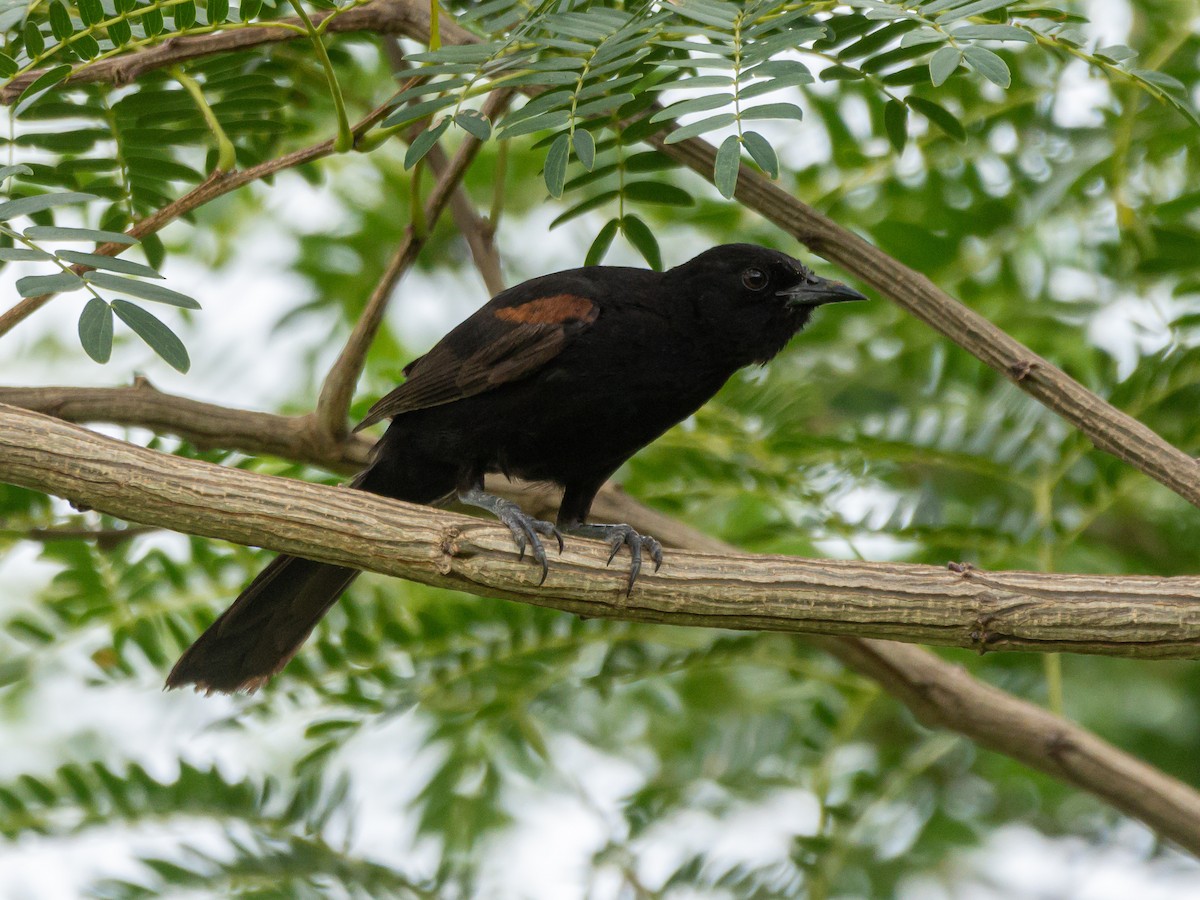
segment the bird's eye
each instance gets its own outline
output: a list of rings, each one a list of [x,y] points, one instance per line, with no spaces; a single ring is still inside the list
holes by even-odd
[[[755,291],[759,291],[765,288],[768,283],[768,277],[764,271],[754,266],[743,271],[741,278],[742,283],[747,290]]]

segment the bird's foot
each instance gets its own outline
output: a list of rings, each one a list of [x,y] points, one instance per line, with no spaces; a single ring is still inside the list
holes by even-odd
[[[479,488],[458,493],[459,502],[485,509],[493,513],[510,531],[519,552],[519,558],[523,560],[527,548],[542,570],[539,586],[545,581],[548,574],[548,563],[544,547],[539,534],[556,538],[560,555],[564,546],[562,534],[553,523],[527,515],[515,502],[487,493]]]
[[[600,538],[608,542],[611,551],[608,560],[609,565],[622,547],[628,545],[631,555],[631,562],[626,592],[626,596],[630,595],[641,569],[643,550],[654,563],[654,568],[657,573],[663,561],[662,545],[655,538],[641,534],[627,524],[577,524],[563,528],[567,533],[580,536]]]

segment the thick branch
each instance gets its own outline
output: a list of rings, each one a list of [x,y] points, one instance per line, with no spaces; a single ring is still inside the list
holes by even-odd
[[[419,233],[410,226],[368,301],[346,344],[328,373],[319,396],[316,415],[321,428],[329,435],[339,438],[346,433],[347,411],[370,346],[383,320],[383,316],[395,285],[415,260],[424,246],[430,233],[478,152],[482,142],[468,134],[464,139],[454,157],[438,179],[424,207],[425,230]],[[481,113],[489,119],[499,115],[511,98],[511,91],[497,91],[488,96]]]
[[[169,38],[157,45],[127,54],[77,66],[62,84],[100,83],[129,84],[146,73],[195,59],[220,53],[238,51],[268,44],[308,38],[299,18],[292,17],[267,25],[231,28],[209,34]],[[332,16],[324,31],[335,33],[366,31],[381,34],[404,34],[422,25],[427,31],[429,16],[427,3],[422,14],[420,4],[412,5],[394,0],[377,0],[342,12],[320,12],[312,15],[313,24],[319,26]],[[19,74],[0,90],[0,103],[10,105],[16,102],[22,92],[47,70],[41,69]]]
[[[5,407],[0,416],[0,477],[133,521],[270,548],[490,596],[501,596],[589,616],[752,630],[866,636],[979,649],[1061,650],[1145,658],[1174,658],[1200,656],[1200,577],[1110,577],[950,570],[929,566],[741,555],[673,554],[661,574],[643,577],[631,600],[622,598],[623,571],[606,567],[607,550],[600,542],[574,541],[552,568],[544,590],[537,589],[537,568],[518,560],[505,528],[419,506],[390,502],[368,495],[213,466],[138,448],[26,410]]]
[[[924,628],[956,611],[970,617],[991,612],[1014,621],[1060,597],[1059,635],[1096,601],[1136,585],[1118,609],[1157,607],[1157,597],[1178,608],[1182,621],[1200,596],[1200,579],[1106,578],[987,573],[967,579],[934,567],[806,561],[781,558],[672,552],[660,576],[647,576],[628,601],[621,596],[622,575],[604,567],[605,549],[599,544],[574,540],[552,568],[546,590],[536,589],[534,568],[516,559],[505,529],[455,515],[332,488],[217,467],[142,449],[24,410],[0,406],[0,479],[60,495],[129,520],[302,554],[431,583],[532,602],[585,615],[726,627],[824,630],[878,608],[896,608]],[[921,649],[843,636],[820,641],[853,669],[872,675],[931,725],[947,727],[1105,799],[1193,853],[1200,853],[1200,794],[1066,721],[982,683]],[[715,543],[676,524],[674,538]],[[1099,617],[1087,616],[1082,628],[1091,636],[1098,632]],[[871,632],[879,622],[868,614],[856,633]],[[616,509],[630,501],[610,492],[605,501]],[[961,621],[939,633],[963,633]]]

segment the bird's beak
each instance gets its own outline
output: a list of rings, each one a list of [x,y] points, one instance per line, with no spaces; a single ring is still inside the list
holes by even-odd
[[[788,307],[801,307],[812,308],[829,303],[864,300],[868,299],[864,295],[842,283],[817,276],[810,276],[811,280],[806,280],[789,288],[777,292],[777,296],[786,298]]]

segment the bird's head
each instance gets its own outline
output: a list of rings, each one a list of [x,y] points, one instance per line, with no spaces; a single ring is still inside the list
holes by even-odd
[[[727,339],[743,345],[749,362],[764,362],[774,356],[808,321],[816,307],[831,303],[868,299],[863,295],[840,282],[818,276],[799,261],[779,251],[751,244],[728,244],[711,248],[669,273],[685,283],[690,294],[700,300],[697,308],[701,314],[719,326]]]

